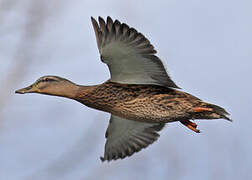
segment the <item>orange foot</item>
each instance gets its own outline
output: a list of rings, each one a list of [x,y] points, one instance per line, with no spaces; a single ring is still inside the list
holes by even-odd
[[[181,123],[193,131],[197,133],[200,133],[200,130],[196,129],[197,128],[197,124],[192,122],[188,120],[183,120],[185,121],[180,121]]]
[[[194,112],[198,112],[209,111],[214,111],[210,108],[200,107],[194,107],[193,110]]]

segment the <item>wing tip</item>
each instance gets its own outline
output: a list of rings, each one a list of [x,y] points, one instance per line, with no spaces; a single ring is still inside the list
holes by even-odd
[[[98,20],[101,25],[101,22],[104,22],[105,23],[104,19],[100,16],[98,16]]]
[[[97,31],[99,28],[99,26],[96,20],[93,16],[89,17],[91,18],[91,21],[95,31]]]
[[[89,17],[91,18],[91,21],[94,27],[99,27],[97,22],[95,18],[93,16]]]
[[[110,20],[108,21],[113,21],[113,19],[109,16],[107,16],[107,21]]]

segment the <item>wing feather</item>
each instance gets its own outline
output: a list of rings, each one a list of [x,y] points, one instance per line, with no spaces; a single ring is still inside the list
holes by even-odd
[[[111,116],[110,122],[105,135],[107,139],[105,147],[104,157],[100,157],[102,161],[109,161],[118,159],[122,159],[135,153],[148,146],[157,140],[159,136],[158,131],[162,130],[165,125],[164,123],[149,123],[133,121],[112,115]]]
[[[108,65],[110,71],[111,79],[109,79],[113,82],[128,84],[152,84],[164,86],[168,87],[179,88],[171,79],[167,73],[161,60],[155,55],[156,51],[153,46],[147,38],[141,33],[140,33],[135,29],[128,26],[128,25],[117,20],[113,21],[108,15],[106,23],[103,18],[99,17],[98,18],[99,25],[96,20],[92,16],[91,18],[95,33],[98,47],[101,57],[102,61]]]

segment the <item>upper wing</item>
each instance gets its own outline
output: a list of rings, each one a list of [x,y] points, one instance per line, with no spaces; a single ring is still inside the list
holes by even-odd
[[[105,147],[104,157],[100,157],[102,161],[106,161],[115,160],[120,158],[122,159],[127,156],[131,156],[133,153],[137,152],[151,144],[158,139],[159,135],[157,132],[161,130],[165,125],[164,123],[151,123],[139,122],[122,118],[117,116],[111,115],[110,123],[107,129],[105,137],[108,138],[106,142]]]
[[[113,21],[109,16],[106,23],[100,16],[99,18],[99,25],[93,17],[91,17],[92,22],[96,36],[97,43],[99,51],[101,56],[101,60],[108,65],[110,72],[111,77],[111,81],[120,83],[131,84],[152,84],[164,86],[168,87],[179,88],[171,79],[168,75],[161,60],[155,55],[156,51],[149,41],[145,36],[138,32],[134,29],[123,23],[122,24],[117,20]]]

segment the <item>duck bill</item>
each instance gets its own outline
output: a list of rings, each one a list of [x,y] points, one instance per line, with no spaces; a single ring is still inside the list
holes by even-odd
[[[31,85],[29,86],[15,91],[15,93],[22,94],[28,93],[32,93],[36,92],[33,85]]]

